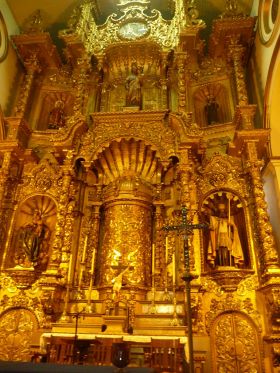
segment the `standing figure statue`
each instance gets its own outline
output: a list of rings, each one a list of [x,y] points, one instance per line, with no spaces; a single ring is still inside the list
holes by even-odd
[[[48,122],[48,129],[58,129],[65,126],[65,117],[64,106],[64,102],[60,100],[56,100],[54,108],[50,111]]]
[[[40,265],[46,265],[48,258],[48,244],[50,236],[50,231],[46,224],[43,223],[42,217],[40,211],[36,209],[33,214],[32,223],[25,225],[20,228],[19,233],[18,239],[19,249],[16,256],[16,263],[20,265],[27,266],[33,265],[34,267]]]
[[[237,227],[234,222],[232,217],[226,213],[226,206],[223,202],[218,205],[218,216],[210,215],[210,223],[209,227],[210,231],[210,235],[209,242],[207,250],[207,260],[209,264],[213,267],[218,266],[233,266],[237,267],[241,266],[244,262],[244,257],[241,244]]]
[[[122,287],[123,283],[123,276],[127,271],[129,268],[130,267],[126,267],[123,271],[120,272],[117,276],[112,279],[113,288],[113,292],[112,299],[115,300],[119,298],[120,291]]]
[[[126,79],[125,83],[125,87],[127,91],[126,100],[126,105],[129,106],[137,106],[141,107],[141,79],[139,75],[140,71],[141,72],[136,63],[132,63],[131,68],[131,72],[127,78]]]
[[[219,106],[214,96],[212,95],[208,95],[207,100],[207,102],[204,108],[205,112],[206,121],[207,125],[211,125],[219,122],[218,117],[218,112]]]

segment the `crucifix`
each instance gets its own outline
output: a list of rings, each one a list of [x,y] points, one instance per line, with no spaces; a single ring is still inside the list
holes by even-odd
[[[188,337],[189,359],[189,373],[194,373],[193,348],[192,322],[191,311],[191,287],[190,283],[194,277],[192,275],[190,271],[190,261],[188,241],[188,237],[193,234],[193,229],[203,229],[208,227],[208,224],[205,223],[193,224],[188,220],[187,215],[188,209],[183,205],[181,209],[182,220],[181,224],[177,225],[171,225],[163,226],[162,229],[166,231],[177,231],[178,233],[183,235],[184,253],[185,271],[182,278],[185,282],[186,290],[186,297],[187,317]]]

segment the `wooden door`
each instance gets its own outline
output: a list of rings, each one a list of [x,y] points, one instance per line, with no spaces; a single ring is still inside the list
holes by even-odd
[[[259,346],[257,332],[255,327],[244,315],[237,313],[229,313],[219,316],[213,325],[213,328],[211,334],[211,340],[214,341],[213,345],[212,357],[213,373],[258,373],[262,372],[261,367]]]

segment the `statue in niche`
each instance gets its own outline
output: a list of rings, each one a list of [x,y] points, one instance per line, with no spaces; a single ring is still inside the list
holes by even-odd
[[[217,123],[219,123],[218,116],[218,112],[219,106],[214,96],[212,95],[208,95],[207,98],[207,102],[204,108],[205,112],[206,121],[207,125],[211,125]]]
[[[221,266],[239,267],[243,265],[244,261],[244,257],[239,235],[237,226],[235,224],[231,215],[230,217],[230,212],[226,212],[226,203],[219,203],[217,207],[217,216],[213,215],[210,215],[210,222],[209,226],[210,234],[209,241],[207,249],[207,261],[212,267]]]
[[[126,105],[129,106],[136,106],[141,107],[141,79],[140,75],[141,71],[137,65],[136,63],[132,63],[131,68],[131,72],[127,78],[126,79],[125,83],[125,87],[127,91],[126,100]]]
[[[58,129],[65,126],[65,119],[64,102],[60,100],[57,100],[53,109],[50,111],[48,123],[48,129]]]
[[[43,223],[42,215],[39,210],[35,209],[32,218],[32,222],[23,226],[19,229],[17,242],[18,248],[16,252],[15,259],[16,264],[25,267],[31,267],[29,266],[37,267],[46,266],[48,259],[48,251],[50,235],[50,230],[47,225]]]

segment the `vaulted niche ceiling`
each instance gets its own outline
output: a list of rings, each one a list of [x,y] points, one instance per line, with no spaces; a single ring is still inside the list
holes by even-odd
[[[98,174],[105,176],[104,184],[108,184],[120,178],[127,177],[137,177],[147,182],[152,184],[157,182],[157,176],[161,174],[162,167],[155,150],[152,149],[150,145],[146,145],[143,141],[133,139],[127,140],[123,139],[120,141],[114,141],[99,154],[98,157],[94,163],[94,167]]]

